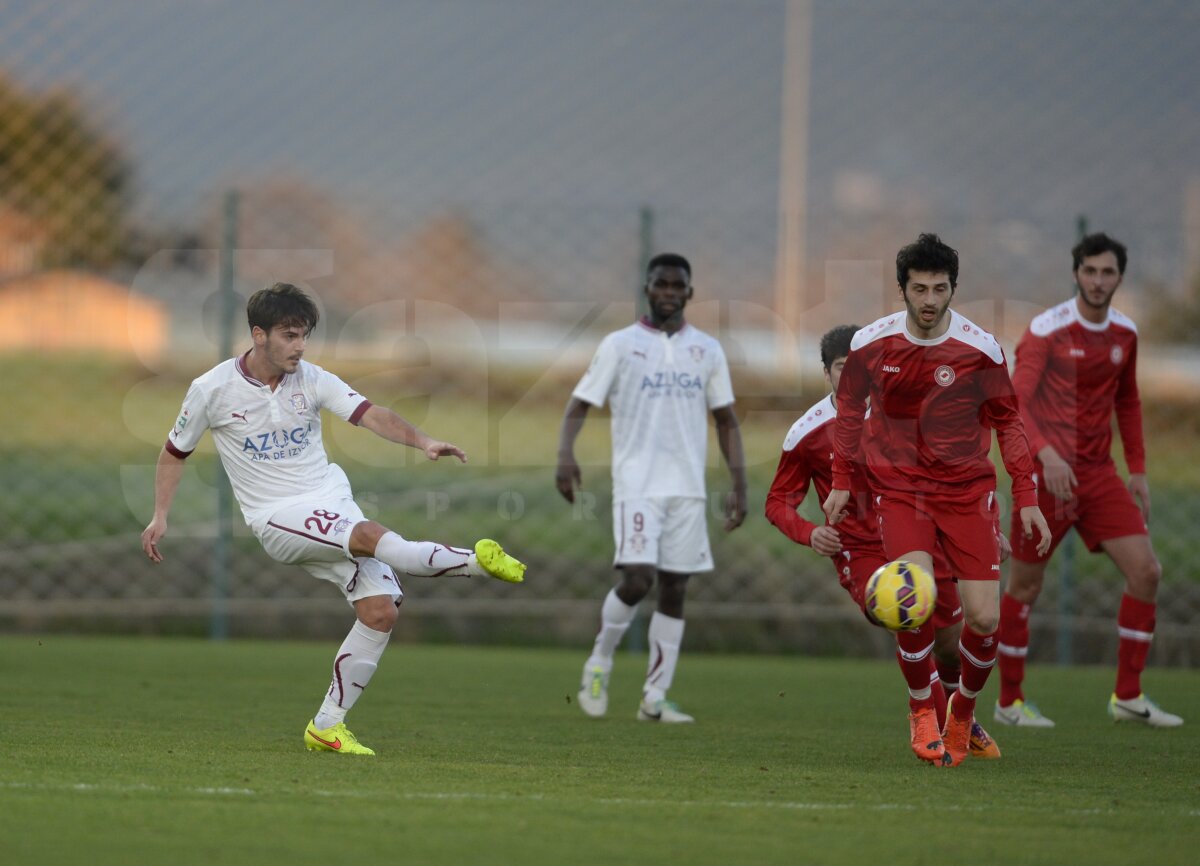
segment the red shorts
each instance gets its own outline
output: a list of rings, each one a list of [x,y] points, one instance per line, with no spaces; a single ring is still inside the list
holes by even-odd
[[[885,555],[892,561],[914,550],[930,552],[934,558],[935,579],[947,571],[959,580],[999,580],[1000,572],[999,518],[994,492],[985,493],[970,502],[950,502],[916,494],[891,492],[875,497]],[[944,556],[944,565],[940,564],[937,555],[939,545]]]
[[[866,585],[873,573],[888,561],[884,557],[881,549],[865,551],[844,549],[832,558],[840,583],[862,611],[863,609]],[[934,612],[930,621],[935,630],[955,624],[962,620],[963,616],[961,603],[956,582],[940,549],[935,552],[935,569],[937,588],[937,599]]]
[[[1110,462],[1098,467],[1074,470],[1078,483],[1071,500],[1060,500],[1043,488],[1039,489],[1039,506],[1049,525],[1052,535],[1051,548],[1043,558],[1037,555],[1036,547],[1038,538],[1026,539],[1018,510],[1013,510],[1011,540],[1013,558],[1028,563],[1046,562],[1071,527],[1075,527],[1090,552],[1098,552],[1104,541],[1129,536],[1149,534],[1143,516],[1126,485],[1117,474],[1115,465]],[[1043,467],[1039,460],[1036,464],[1037,477],[1042,477]]]

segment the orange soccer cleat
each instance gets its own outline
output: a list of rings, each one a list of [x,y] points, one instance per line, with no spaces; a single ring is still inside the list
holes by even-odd
[[[969,745],[969,754],[971,758],[992,760],[1001,758],[1000,749],[994,740],[976,719],[972,721]]]
[[[945,752],[942,738],[938,730],[936,712],[932,707],[916,709],[909,716],[911,735],[911,747],[915,755],[922,760],[936,764],[942,763]]]
[[[953,710],[954,697],[952,695],[947,711],[945,728],[942,733],[944,744],[945,754],[942,762],[944,766],[957,767],[968,755],[970,748],[970,742],[974,718],[960,719],[954,715]]]

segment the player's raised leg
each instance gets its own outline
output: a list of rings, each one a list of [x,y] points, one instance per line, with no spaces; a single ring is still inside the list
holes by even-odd
[[[506,553],[498,543],[489,539],[482,539],[476,543],[474,550],[446,545],[430,541],[410,541],[374,521],[363,521],[354,526],[349,541],[350,556],[370,556],[385,562],[403,576],[437,577],[448,576],[488,576],[505,582],[516,583],[523,582],[526,565]]]
[[[1126,577],[1126,589],[1122,598],[1117,620],[1119,637],[1116,685],[1108,706],[1109,715],[1117,722],[1136,722],[1156,727],[1175,727],[1183,724],[1182,717],[1163,711],[1143,694],[1140,678],[1145,666],[1154,632],[1156,619],[1156,596],[1161,574],[1161,567],[1153,551],[1148,535],[1135,535],[1104,541],[1102,547]]]

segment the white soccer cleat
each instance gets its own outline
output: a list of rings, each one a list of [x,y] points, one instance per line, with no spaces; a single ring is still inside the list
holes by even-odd
[[[1044,716],[1035,704],[1018,699],[1007,707],[1003,707],[997,702],[994,712],[994,719],[998,722],[1006,725],[1039,728],[1054,728],[1055,722]]]
[[[578,704],[586,715],[596,718],[606,715],[608,703],[608,684],[610,672],[598,665],[585,665],[581,687],[577,695]]]
[[[650,721],[671,724],[694,723],[693,717],[681,711],[675,703],[664,699],[650,702],[643,698],[638,710],[637,717],[638,721]]]
[[[1183,720],[1180,716],[1165,712],[1143,694],[1134,699],[1120,700],[1114,693],[1110,698],[1108,706],[1108,712],[1115,722],[1123,722],[1127,721],[1138,722],[1154,727],[1177,727],[1183,725]]]

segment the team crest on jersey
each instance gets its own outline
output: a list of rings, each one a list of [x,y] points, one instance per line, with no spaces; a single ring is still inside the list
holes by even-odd
[[[694,362],[699,362],[704,358],[705,350],[703,347],[694,345],[689,347],[690,354]]]
[[[294,409],[298,413],[303,413],[307,408],[307,403],[303,393],[297,393],[292,395],[290,399]]]
[[[350,525],[350,520],[347,518],[343,518],[338,520],[334,527],[334,531],[337,533],[343,533]]]
[[[645,551],[647,543],[646,536],[640,533],[635,533],[630,537],[629,542],[630,548],[634,554],[640,554]]]
[[[956,375],[953,369],[947,365],[941,365],[935,370],[934,377],[937,384],[944,387],[948,386],[955,381]]]
[[[1110,353],[1110,358],[1113,364],[1119,364],[1123,357],[1123,351],[1119,343],[1112,346]]]

